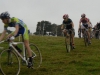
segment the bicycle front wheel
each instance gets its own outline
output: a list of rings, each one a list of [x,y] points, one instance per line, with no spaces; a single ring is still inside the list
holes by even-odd
[[[71,48],[70,44],[68,44],[67,39],[65,36],[65,41],[66,49],[68,53],[70,52]]]
[[[86,48],[89,44],[89,42],[86,30],[84,33],[84,41]]]
[[[18,75],[20,71],[20,62],[18,56],[14,53],[16,52],[12,52],[14,51],[7,49],[9,50],[3,50],[0,55],[0,68],[3,75]]]
[[[40,51],[36,45],[32,44],[30,44],[31,49],[33,56],[33,67],[34,69],[39,68],[42,62],[42,56]]]

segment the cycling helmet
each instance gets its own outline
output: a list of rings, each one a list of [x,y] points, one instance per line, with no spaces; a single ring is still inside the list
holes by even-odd
[[[81,16],[82,18],[86,16],[87,15],[83,14]]]
[[[67,15],[69,14],[65,14],[64,16],[63,14],[63,19],[70,17]]]
[[[4,12],[0,14],[0,19],[3,19],[1,20],[8,18],[10,18],[10,14],[8,12]]]

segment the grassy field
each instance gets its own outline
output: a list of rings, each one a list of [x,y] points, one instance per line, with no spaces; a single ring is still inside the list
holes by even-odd
[[[42,54],[43,61],[40,68],[38,69],[29,69],[26,67],[21,66],[21,70],[19,75],[100,75],[100,40],[94,39],[92,39],[92,44],[90,46],[86,47],[84,45],[83,39],[75,38],[75,47],[77,48],[69,53],[68,54],[65,48],[64,37],[52,37],[42,36],[44,37],[40,36],[31,36],[30,38],[30,42],[35,43],[39,48]],[[5,44],[4,46],[6,46]],[[1,75],[1,72],[0,74]]]

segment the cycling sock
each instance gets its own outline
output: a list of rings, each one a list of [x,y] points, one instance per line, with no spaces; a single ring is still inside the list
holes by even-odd
[[[32,57],[29,57],[29,62],[32,62]]]

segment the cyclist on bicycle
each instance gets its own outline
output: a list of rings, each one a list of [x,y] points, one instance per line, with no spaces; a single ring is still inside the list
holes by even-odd
[[[82,30],[83,35],[84,33],[84,29],[88,29],[90,25],[91,22],[90,22],[88,18],[87,19],[85,14],[83,14],[82,13],[81,18],[79,22],[79,28],[83,29]],[[87,31],[89,43],[91,44],[90,37],[90,35],[89,30]],[[82,22],[82,26],[81,24]]]
[[[69,32],[67,31],[72,30],[72,36],[71,34],[72,41],[73,49],[75,49],[74,44],[74,36],[75,34],[73,21],[69,18],[68,14],[64,14],[66,15],[63,15],[63,20],[64,18],[61,28],[64,34],[68,37],[69,36]],[[64,27],[65,25],[65,29]]]
[[[96,38],[97,38],[99,30],[98,32],[99,29],[100,31],[100,22],[96,22],[98,23],[93,27],[95,34]]]
[[[97,30],[100,29],[100,22],[97,22],[96,25],[94,25],[93,29]]]
[[[21,20],[17,18],[13,17],[11,18],[9,13],[8,12],[4,12],[0,14],[0,18],[4,24],[4,29],[0,37],[0,41],[3,39],[6,34],[6,33],[8,29],[6,28],[11,27],[15,27],[15,31],[11,33],[6,37],[7,39],[13,36],[16,37],[20,35],[18,34],[22,34],[24,39],[24,44],[27,50],[29,57],[28,67],[31,67],[33,65],[32,62],[32,54],[31,49],[29,45],[29,40],[28,29],[25,23]]]

